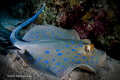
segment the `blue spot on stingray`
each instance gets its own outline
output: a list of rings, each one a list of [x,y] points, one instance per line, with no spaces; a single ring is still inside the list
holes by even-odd
[[[60,33],[60,31],[57,32]]]
[[[59,36],[54,36],[57,37]]]
[[[50,29],[47,30],[50,31]]]
[[[50,71],[50,69],[47,69],[47,71]]]
[[[49,63],[49,61],[44,61],[44,63]]]
[[[55,61],[55,59],[52,59],[52,61]]]
[[[32,63],[35,64],[37,63]]]
[[[73,56],[76,58],[78,58],[78,56]]]
[[[50,33],[53,34],[55,33]]]
[[[39,36],[36,36],[37,39]]]
[[[97,57],[96,59],[98,59]]]
[[[64,61],[67,61],[69,59],[65,58]]]
[[[33,41],[37,41],[39,40],[35,40]]]
[[[30,37],[33,38],[35,37]]]
[[[61,36],[60,38],[62,38]]]
[[[75,46],[74,48],[79,48]]]
[[[97,62],[96,62],[97,64],[99,63]]]
[[[83,59],[86,59],[85,55],[84,57],[83,55]]]
[[[82,45],[77,45],[80,47],[82,47]]]
[[[72,51],[76,51],[76,49],[71,49]]]
[[[66,47],[71,47],[68,45],[66,45]]]
[[[39,67],[42,68],[42,66]]]
[[[67,52],[67,54],[70,54],[70,52]]]
[[[56,69],[56,67],[53,67],[53,69]]]
[[[34,52],[30,52],[30,54],[34,54]]]
[[[83,55],[80,53],[78,53],[78,55]]]
[[[56,65],[60,65],[60,63],[56,63]]]
[[[72,42],[70,43],[74,43],[76,42]]]
[[[75,61],[73,58],[72,61]]]
[[[61,71],[56,71],[59,72]]]
[[[87,64],[89,61],[86,61]]]
[[[76,61],[78,63],[82,63],[80,61]]]
[[[92,63],[94,63],[94,61],[89,61]]]
[[[61,67],[65,67],[63,64]]]
[[[48,35],[44,35],[45,39],[47,36]]]
[[[46,33],[46,31],[43,31],[42,34]]]
[[[61,51],[59,50],[61,49],[56,49],[57,52]]]
[[[29,37],[31,36],[26,36]]]
[[[38,34],[38,32],[35,33]]]
[[[38,57],[38,61],[39,60],[42,58]]]
[[[62,56],[62,53],[58,53],[58,56]]]
[[[94,52],[93,50],[92,52]]]
[[[94,67],[97,67],[95,64]]]
[[[34,35],[34,33],[30,34],[33,35]]]
[[[69,36],[64,36],[67,37]]]
[[[45,51],[46,54],[49,54],[51,52],[49,51]]]
[[[91,56],[91,58],[94,58],[94,56]]]
[[[38,62],[38,60],[35,61]]]
[[[29,59],[34,59],[31,57],[29,57]]]

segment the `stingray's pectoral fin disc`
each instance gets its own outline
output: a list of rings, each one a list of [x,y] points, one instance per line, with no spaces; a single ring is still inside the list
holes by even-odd
[[[87,70],[91,72],[96,73],[94,69],[87,65],[83,64],[79,65],[77,65],[72,67],[66,68],[68,69],[63,69],[59,71],[56,73],[58,78],[63,78],[71,73],[74,69],[78,67],[79,68],[81,68]]]
[[[24,35],[23,40],[30,42],[38,41],[42,40],[46,40],[53,39],[51,40],[56,39],[61,39],[70,40],[68,39],[75,40],[80,40],[80,38],[78,34],[75,30],[71,29],[72,30],[68,30],[61,28],[51,25],[38,25],[36,26],[31,29]]]
[[[61,78],[63,78],[69,74],[70,74],[70,72],[76,67],[70,67],[66,69],[63,69],[59,71],[56,73],[56,77]]]
[[[96,73],[96,71],[92,68],[90,66],[83,64],[85,65],[81,65],[77,67],[83,69],[84,69],[91,72]]]

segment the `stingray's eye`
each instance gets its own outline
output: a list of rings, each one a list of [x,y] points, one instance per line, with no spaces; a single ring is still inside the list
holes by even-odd
[[[89,52],[94,49],[94,45],[92,44],[88,44],[84,46],[83,49],[87,52]]]

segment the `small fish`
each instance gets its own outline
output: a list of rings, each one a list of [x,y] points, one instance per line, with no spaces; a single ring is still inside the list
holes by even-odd
[[[80,38],[75,30],[68,30],[64,29],[51,25],[38,25],[34,27],[30,30],[23,36],[22,40],[18,39],[17,35],[20,30],[20,29],[29,24],[38,17],[38,16],[42,11],[44,9],[44,5],[34,16],[25,22],[20,25],[15,29],[13,31],[11,34],[10,38],[12,43],[17,47],[21,50],[19,50],[17,51],[20,56],[29,66],[38,71],[42,71],[58,78],[62,78],[69,74],[73,69],[77,67],[88,70],[88,71],[95,72],[101,67],[106,58],[106,54],[104,51],[96,49],[89,39],[80,39]]]

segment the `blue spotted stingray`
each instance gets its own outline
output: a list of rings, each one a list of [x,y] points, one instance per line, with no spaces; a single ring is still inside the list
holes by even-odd
[[[19,48],[18,53],[20,56],[25,62],[27,64],[34,69],[38,71],[41,71],[49,74],[58,78],[62,78],[70,73],[73,69],[77,67],[88,70],[88,71],[95,72],[101,67],[106,58],[106,54],[104,51],[96,49],[93,44],[91,44],[90,40],[86,39],[80,39],[80,38],[75,30],[72,29],[70,30],[63,29],[52,25],[38,25],[29,30],[23,37],[22,40],[17,38],[18,33],[21,29],[22,28],[29,24],[37,18],[44,8],[44,5],[33,17],[29,19],[25,22],[20,25],[15,29],[13,31],[10,37],[11,41],[15,46]]]

